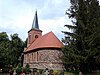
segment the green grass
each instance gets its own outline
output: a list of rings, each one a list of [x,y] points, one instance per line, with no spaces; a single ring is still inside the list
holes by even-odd
[[[64,73],[68,75],[73,75],[73,73],[67,72]]]
[[[79,71],[70,70],[72,71],[67,70],[69,71],[65,71],[65,74],[70,75],[78,75],[79,73]]]

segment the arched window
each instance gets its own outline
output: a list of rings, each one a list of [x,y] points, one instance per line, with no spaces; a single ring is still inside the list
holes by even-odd
[[[38,38],[38,35],[35,35],[35,38]]]
[[[37,53],[37,62],[38,60],[38,51]]]

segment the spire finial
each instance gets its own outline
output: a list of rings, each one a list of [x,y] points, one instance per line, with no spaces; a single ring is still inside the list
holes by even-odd
[[[35,12],[34,21],[33,19],[32,29],[38,29],[39,30],[38,20],[37,13],[37,9]]]

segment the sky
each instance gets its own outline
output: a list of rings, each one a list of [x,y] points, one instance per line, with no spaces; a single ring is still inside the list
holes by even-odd
[[[35,11],[37,10],[38,17],[39,27],[43,32],[43,35],[51,31],[54,32],[55,35],[61,40],[63,37],[64,39],[64,34],[60,31],[69,30],[64,27],[65,24],[72,24],[70,19],[69,19],[67,15],[65,15],[65,11],[70,7],[70,0],[0,0],[0,32],[7,32],[8,35],[15,34],[13,33],[18,33],[19,37],[23,40],[25,40],[26,39],[28,35],[27,36],[27,32],[31,29],[33,20],[34,19]]]

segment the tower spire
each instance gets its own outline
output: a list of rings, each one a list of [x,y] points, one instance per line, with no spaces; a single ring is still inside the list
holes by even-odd
[[[32,29],[36,29],[39,30],[38,20],[37,11],[36,9],[34,19],[32,25]]]

